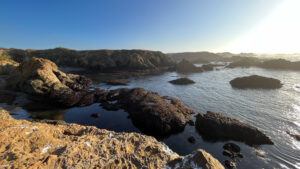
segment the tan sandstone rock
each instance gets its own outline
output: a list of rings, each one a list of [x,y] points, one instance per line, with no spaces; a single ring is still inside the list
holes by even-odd
[[[44,123],[32,122],[24,120],[14,120],[5,110],[0,110],[0,168],[51,168],[55,169],[64,168],[168,168],[172,164],[167,164],[175,160],[185,159],[182,166],[201,166],[204,168],[224,168],[219,162],[210,155],[202,150],[198,150],[192,155],[182,157],[172,151],[164,144],[149,136],[145,136],[137,133],[120,133],[99,129],[95,127],[85,126],[81,126],[76,124],[56,125],[52,125]]]
[[[1,59],[0,62],[0,75],[6,75],[10,74],[16,70],[16,69],[19,65],[20,64],[12,60],[8,59]]]

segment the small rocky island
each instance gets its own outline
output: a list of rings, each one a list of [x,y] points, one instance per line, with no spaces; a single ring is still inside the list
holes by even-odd
[[[250,88],[259,89],[257,88],[266,89],[277,89],[282,87],[282,85],[281,81],[273,78],[271,78],[255,75],[251,75],[253,76],[242,77],[236,78],[230,81],[231,86],[237,88],[245,89],[246,88]]]
[[[241,141],[246,143],[247,144],[251,145],[274,144],[269,137],[268,137],[260,131],[257,128],[245,123],[241,122],[241,121],[224,116],[218,113],[208,111],[206,114],[198,114],[196,117],[196,128],[199,132],[205,139],[213,141],[222,140],[222,141],[229,140]]]
[[[178,79],[177,79],[169,81],[170,83],[178,85],[184,85],[193,84],[196,82],[188,78],[180,78]]]

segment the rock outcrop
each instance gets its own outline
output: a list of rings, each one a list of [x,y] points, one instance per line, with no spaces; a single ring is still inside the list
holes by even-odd
[[[188,78],[180,78],[178,79],[177,79],[169,81],[170,83],[180,85],[194,84],[196,82]]]
[[[190,119],[191,116],[195,111],[184,107],[184,103],[180,100],[175,98],[164,96],[163,98],[156,93],[148,91],[144,89],[140,88],[127,89],[123,88],[124,89],[120,89],[109,91],[106,97],[106,100],[100,100],[100,102],[107,101],[114,102],[116,103],[112,104],[118,108],[121,108],[128,112],[134,124],[145,133],[153,135],[165,135],[182,131]]]
[[[199,63],[207,63],[217,61],[223,61],[225,58],[217,54],[208,52],[186,52],[182,53],[172,53],[168,54],[169,56],[173,58],[177,61],[179,62],[180,61],[183,59],[189,60],[188,61],[196,64]]]
[[[64,48],[59,47],[59,48],[44,50],[31,50],[11,49],[2,49],[5,53],[15,60],[19,62],[26,60],[26,58],[36,57],[48,59],[54,62],[59,66],[64,66],[77,67],[89,69],[95,71],[105,72],[124,71],[135,71],[154,70],[174,65],[175,61],[171,58],[161,52],[156,51],[140,50],[75,50]]]
[[[96,127],[83,126],[75,124],[53,125],[45,123],[31,122],[24,120],[14,120],[5,110],[0,110],[0,164],[1,168],[45,168],[49,169],[70,168],[156,168],[165,168],[169,166],[172,161],[181,159],[181,164],[188,166],[192,166],[196,165],[205,168],[224,168],[218,161],[209,154],[202,150],[198,150],[192,155],[182,157],[172,151],[164,143],[158,142],[154,137],[146,136],[136,133],[119,133],[96,128]],[[186,163],[182,163],[182,159],[187,159]]]
[[[201,68],[197,67],[192,63],[184,59],[182,61],[178,63],[175,67],[175,70],[180,73],[190,73],[203,72],[203,70]]]
[[[91,80],[83,76],[76,75],[72,74],[66,74],[58,70],[56,64],[46,59],[38,58],[31,58],[21,63],[18,67],[16,71],[7,79],[7,87],[11,89],[21,91],[26,93],[32,96],[38,97],[41,102],[40,98],[41,99],[46,99],[48,103],[54,103],[58,105],[65,106],[73,106],[77,105],[79,106],[86,105],[94,103],[94,95],[90,92],[88,90],[91,84]]]
[[[198,168],[205,169],[225,169],[223,165],[217,160],[210,155],[210,154],[203,150],[199,149],[193,152],[193,153],[183,157],[180,157],[169,162],[165,168],[168,169],[173,169],[177,168],[182,169],[200,169]]]
[[[252,88],[271,89],[275,89],[283,87],[281,81],[273,78],[264,77],[256,75],[251,75],[253,76],[242,77],[236,78],[230,81],[231,86],[237,88]]]
[[[0,75],[7,75],[13,73],[19,65],[20,64],[12,60],[8,59],[0,59]]]
[[[208,111],[206,114],[198,114],[196,118],[196,128],[198,131],[203,137],[205,139],[213,141],[221,140],[225,141],[226,140],[232,140],[244,142],[249,145],[274,144],[269,137],[268,137],[260,131],[257,128],[250,125],[242,122],[238,120],[227,117],[220,114]]]

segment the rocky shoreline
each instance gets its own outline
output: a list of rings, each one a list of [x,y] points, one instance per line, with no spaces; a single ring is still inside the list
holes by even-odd
[[[1,168],[93,168],[170,168],[174,165],[184,168],[195,167],[209,169],[209,168],[224,169],[220,162],[203,150],[199,150],[185,157],[178,155],[168,148],[164,143],[158,142],[155,138],[135,133],[119,133],[88,126],[83,126],[75,124],[55,125],[48,124],[23,120],[15,120],[4,110],[0,110],[0,164]]]

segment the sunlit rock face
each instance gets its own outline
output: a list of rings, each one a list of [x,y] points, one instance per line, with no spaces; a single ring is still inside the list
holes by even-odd
[[[0,59],[0,75],[7,75],[13,73],[19,65],[20,64],[12,60],[8,59]]]
[[[7,88],[19,91],[21,91],[33,96],[39,96],[43,99],[49,99],[50,102],[57,103],[58,105],[69,106],[79,105],[83,102],[88,102],[85,104],[90,104],[94,102],[92,96],[89,97],[90,101],[86,101],[86,100],[90,94],[88,90],[92,82],[91,80],[82,76],[71,74],[66,74],[58,70],[56,64],[46,59],[38,58],[31,58],[26,60],[19,65],[14,73],[10,75],[7,81]]]
[[[182,157],[172,151],[164,144],[149,136],[145,136],[137,133],[120,133],[99,129],[95,127],[85,126],[74,124],[53,125],[44,123],[32,122],[24,120],[15,120],[5,110],[0,110],[0,166],[3,168],[77,168],[155,168],[165,168],[171,166],[175,159],[181,162],[180,166],[196,166],[206,168],[224,168],[217,160],[203,150],[199,150],[195,153],[186,157]]]

